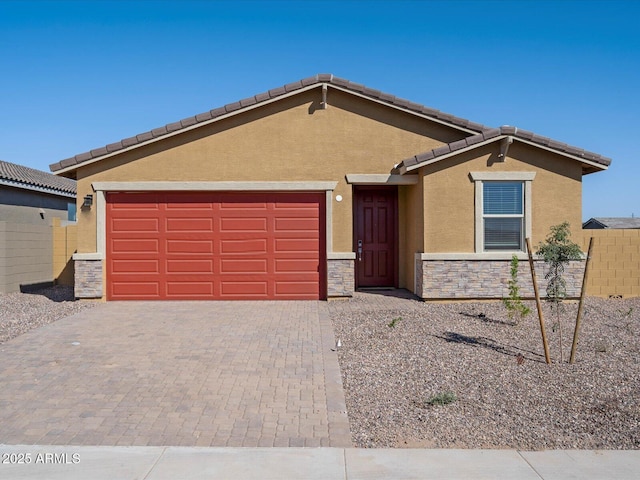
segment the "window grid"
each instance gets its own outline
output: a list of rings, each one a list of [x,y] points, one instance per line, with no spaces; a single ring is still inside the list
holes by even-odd
[[[522,251],[524,242],[525,196],[525,182],[484,181],[482,185],[483,197],[482,219],[483,223],[483,251]],[[488,213],[487,210],[492,210],[505,213]],[[490,219],[504,219],[504,221],[494,221]],[[510,223],[509,219],[518,220]],[[490,233],[488,227],[492,228]]]

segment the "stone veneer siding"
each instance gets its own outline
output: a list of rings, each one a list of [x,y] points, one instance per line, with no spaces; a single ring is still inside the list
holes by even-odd
[[[75,260],[74,266],[75,272],[74,279],[75,281],[74,290],[76,298],[101,298],[103,294],[102,283],[103,276],[102,273],[102,260]]]
[[[352,296],[355,289],[354,267],[355,269],[354,260],[346,259],[340,259],[336,260],[327,260],[327,279],[328,283],[327,294],[328,297],[339,297]]]
[[[416,287],[421,287],[416,293],[420,298],[427,299],[500,299],[508,296],[508,282],[510,278],[510,260],[426,260],[417,262],[416,273],[421,278],[417,278]],[[567,297],[579,297],[582,282],[584,267],[584,261],[574,261],[565,270],[564,277],[567,282]],[[520,287],[520,294],[522,298],[534,298],[534,293],[529,265],[527,260],[520,260],[518,279]],[[540,296],[545,298],[547,280],[545,279],[546,265],[541,261],[536,261],[535,266]]]

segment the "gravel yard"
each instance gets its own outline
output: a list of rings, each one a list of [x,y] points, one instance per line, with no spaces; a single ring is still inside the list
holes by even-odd
[[[73,288],[66,286],[55,286],[32,293],[18,293],[0,294],[0,344],[18,336],[34,328],[45,325],[96,305],[92,302],[82,302],[74,301]]]
[[[626,300],[587,298],[576,363],[568,363],[578,302],[568,303],[563,317],[564,363],[559,363],[559,339],[554,317],[545,305],[543,309],[553,365],[545,364],[538,320],[534,302],[527,302],[533,313],[514,326],[501,302],[463,303],[427,303],[380,294],[358,293],[351,299],[330,302],[329,306],[336,336],[342,344],[338,351],[354,445],[358,447],[484,448],[555,449],[640,449],[640,298]],[[453,393],[457,400],[445,405],[428,405],[435,396]]]

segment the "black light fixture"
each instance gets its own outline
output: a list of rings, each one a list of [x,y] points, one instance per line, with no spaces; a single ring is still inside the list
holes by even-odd
[[[82,208],[87,208],[87,209],[91,208],[91,207],[93,203],[93,196],[90,194],[89,194],[85,196],[83,201]]]

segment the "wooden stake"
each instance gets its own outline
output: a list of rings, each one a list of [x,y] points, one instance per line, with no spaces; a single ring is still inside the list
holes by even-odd
[[[577,348],[579,332],[580,327],[581,323],[584,299],[586,292],[586,286],[588,278],[588,269],[590,262],[592,250],[593,241],[593,237],[590,237],[583,279],[581,293],[577,315],[570,358],[569,363],[573,364],[575,360],[575,355]]]
[[[546,363],[551,365],[551,361],[544,322],[542,308],[537,283],[531,246],[529,238],[525,238],[526,241],[529,263],[531,271],[532,279],[536,302],[542,338],[545,356]]]

